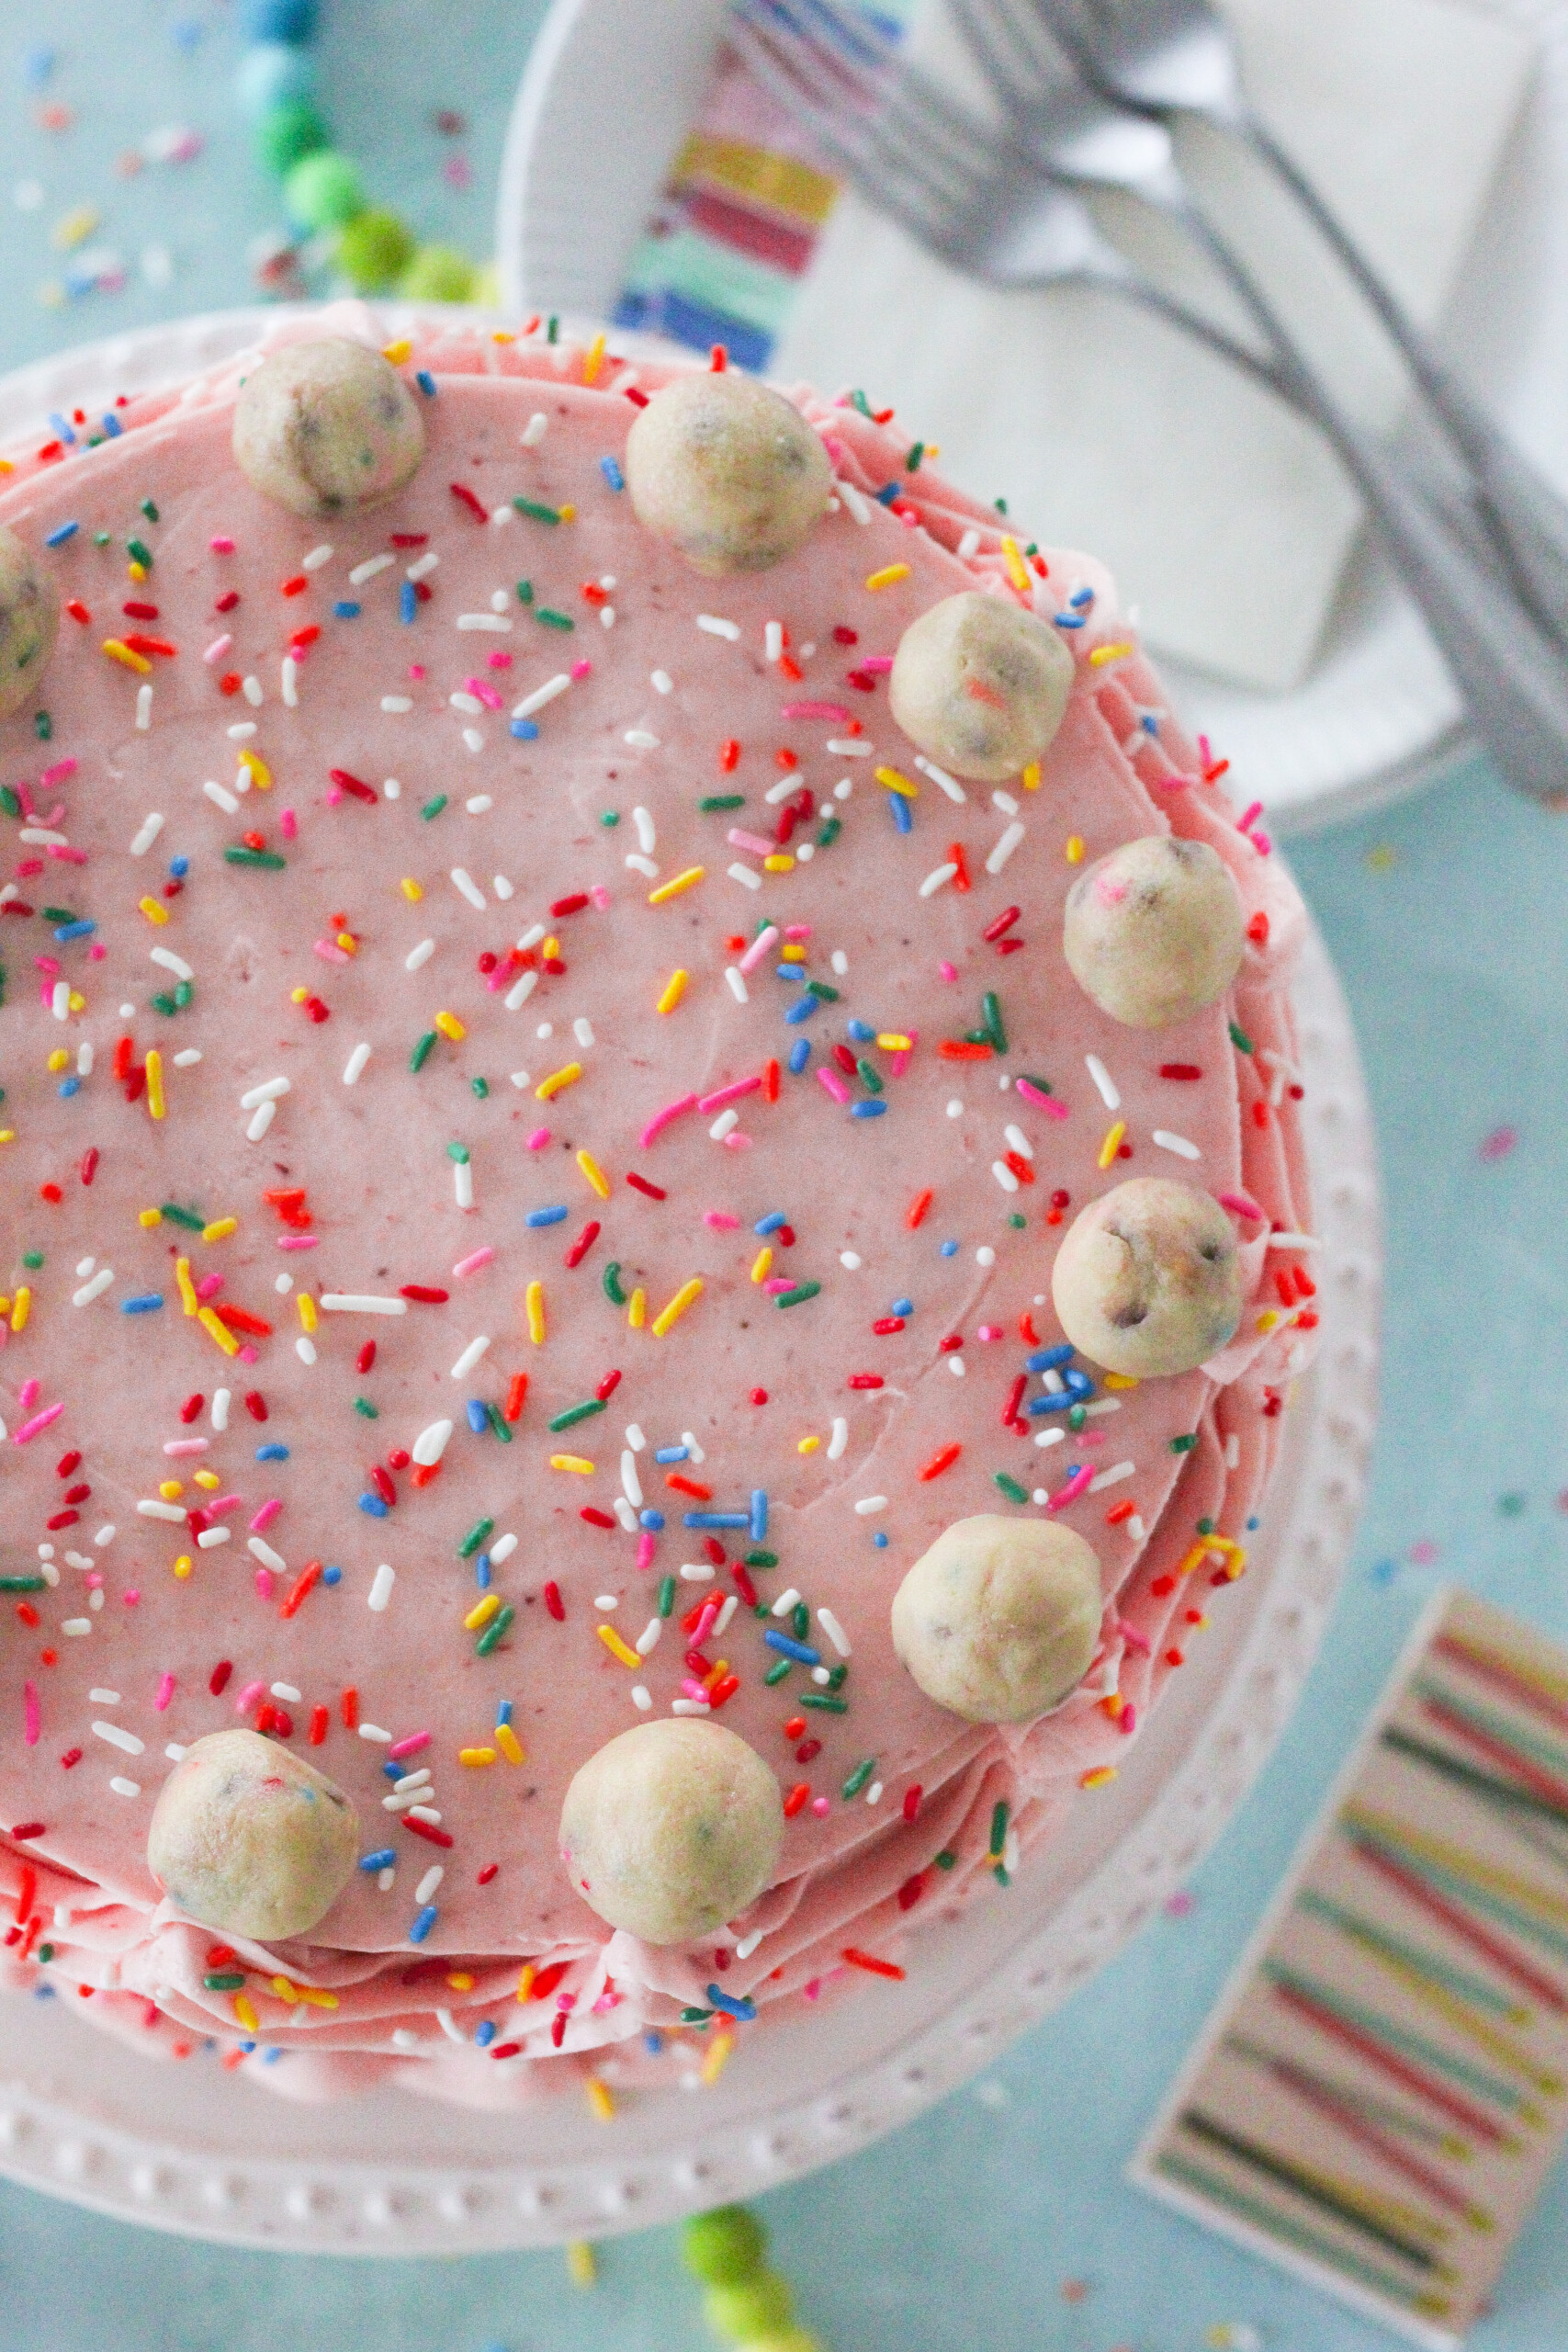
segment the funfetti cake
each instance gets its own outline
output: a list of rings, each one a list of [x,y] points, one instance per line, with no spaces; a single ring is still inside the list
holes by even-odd
[[[183,390],[77,418],[0,481],[0,1068],[3,1132],[0,1788],[8,1981],[90,1990],[79,2012],[165,2054],[214,2035],[280,2088],[321,2096],[383,2076],[473,2101],[723,2052],[801,2002],[919,1966],[921,1917],[1002,1892],[1060,1817],[1136,1758],[1136,1730],[1242,1569],[1314,1319],[1288,982],[1303,918],[1290,883],[1172,719],[1105,572],[953,491],[889,413],[532,338],[456,334],[380,352],[369,313],[343,311]]]

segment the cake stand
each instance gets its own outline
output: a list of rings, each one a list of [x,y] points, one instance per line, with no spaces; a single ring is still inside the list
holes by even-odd
[[[864,2146],[963,2084],[1066,1998],[1155,1915],[1201,1859],[1274,1747],[1302,1690],[1352,1544],[1374,1426],[1381,1259],[1378,1182],[1370,1118],[1350,1020],[1325,948],[1312,934],[1295,993],[1305,1092],[1302,1112],[1315,1203],[1321,1343],[1316,1366],[1295,1394],[1252,1563],[1140,1734],[1115,1783],[1072,1808],[1063,1830],[1006,1893],[977,1896],[959,1922],[929,1921],[909,1939],[908,1981],[866,1984],[746,2038],[713,2087],[628,2092],[608,2128],[573,2091],[503,2111],[470,2111],[386,2088],[326,2106],[296,2104],[203,2055],[157,2064],[72,2015],[68,2001],[0,1996],[0,2175],[123,2219],[232,2244],[321,2253],[416,2256],[537,2246],[649,2226],[773,2186]],[[52,410],[186,378],[249,346],[280,313],[247,310],[129,336],[0,379],[0,443],[13,440]],[[380,309],[387,332],[403,332],[416,313]]]

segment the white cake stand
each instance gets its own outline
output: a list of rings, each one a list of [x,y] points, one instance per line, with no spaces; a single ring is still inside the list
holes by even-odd
[[[1106,1962],[1181,1883],[1219,1832],[1284,1730],[1315,1652],[1353,1538],[1375,1420],[1381,1249],[1378,1181],[1369,1113],[1349,1017],[1325,949],[1313,934],[1296,993],[1319,1258],[1320,1354],[1288,1416],[1281,1462],[1247,1578],[1228,1592],[1111,1787],[1074,1808],[1065,1830],[1008,1893],[978,1897],[960,1923],[930,1922],[911,1939],[908,1980],[850,1992],[742,2041],[716,2086],[627,2095],[608,2128],[571,2092],[513,2112],[474,2112],[384,2089],[330,2106],[298,2106],[201,2058],[156,2064],[72,2015],[69,2002],[0,1996],[0,2175],[118,2217],[187,2234],[288,2250],[410,2256],[528,2247],[648,2226],[769,2187],[861,2148],[960,2086]],[[31,427],[47,411],[187,376],[245,347],[277,313],[246,311],[127,337],[0,379],[0,442]],[[389,333],[412,314],[380,311]]]

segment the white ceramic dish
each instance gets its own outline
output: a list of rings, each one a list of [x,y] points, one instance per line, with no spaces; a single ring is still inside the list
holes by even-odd
[[[669,164],[699,106],[728,0],[556,0],[522,77],[503,163],[496,231],[502,289],[509,313],[543,307],[592,317],[608,311]],[[1356,562],[1315,673],[1299,691],[1276,697],[1253,695],[1167,663],[1186,718],[1222,746],[1279,832],[1306,831],[1414,792],[1473,749],[1455,694],[1418,618],[1371,554]],[[1568,0],[1476,0],[1529,30],[1540,46],[1538,82],[1450,315],[1449,341],[1463,369],[1541,464],[1568,485]]]

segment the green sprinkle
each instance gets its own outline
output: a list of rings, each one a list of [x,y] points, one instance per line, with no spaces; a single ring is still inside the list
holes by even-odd
[[[876,1760],[875,1756],[863,1758],[855,1766],[841,1785],[841,1796],[847,1800],[854,1798],[867,1783],[874,1771]]]
[[[486,1517],[477,1521],[462,1540],[458,1547],[458,1556],[465,1559],[472,1557],[493,1532],[495,1521],[493,1518]]]
[[[841,1663],[829,1669],[827,1688],[836,1690],[841,1689],[847,1679],[848,1668]]]
[[[203,1981],[205,1988],[216,1991],[238,1991],[243,1988],[247,1980],[243,1972],[205,1974]]]
[[[998,1801],[994,1807],[991,1821],[989,1842],[989,1854],[993,1860],[1000,1860],[1004,1849],[1010,1812],[1008,1801]]]
[[[987,991],[982,998],[982,1011],[987,1032],[998,1055],[1006,1055],[1008,1051],[1008,1041],[1001,1016],[998,1000],[995,992]]]
[[[422,820],[429,820],[438,816],[447,805],[448,796],[442,794],[434,797],[421,808]]]
[[[184,1009],[188,1006],[194,998],[194,983],[181,979],[176,985],[175,992],[175,1008]]]
[[[469,1148],[459,1142],[448,1143],[446,1149],[448,1159],[457,1164],[468,1164],[470,1159]]]
[[[1026,1503],[1029,1499],[1029,1491],[1007,1472],[993,1473],[994,1483],[1008,1498],[1017,1504]]]
[[[40,1576],[21,1575],[0,1577],[0,1592],[36,1592],[45,1589],[45,1579]]]
[[[499,1407],[491,1401],[487,1401],[485,1410],[491,1430],[501,1442],[510,1444],[513,1441],[513,1432]]]
[[[46,1964],[52,1962],[55,1956],[55,1947],[49,1942],[39,1946],[37,1956],[40,1963]]]
[[[7,817],[18,819],[22,813],[20,801],[15,791],[9,786],[2,786],[0,790],[0,808]]]
[[[786,1308],[806,1301],[818,1295],[822,1285],[814,1280],[795,1285],[791,1290],[774,1295],[774,1303],[777,1307]]]
[[[410,1071],[418,1072],[423,1068],[435,1044],[436,1032],[433,1029],[424,1033],[417,1042],[411,1054],[409,1064]]]
[[[998,1861],[992,1865],[992,1873],[998,1883],[1005,1888],[1011,1885],[1011,1878],[1005,1867]]]
[[[743,1565],[747,1567],[770,1569],[778,1566],[778,1555],[773,1552],[762,1549],[753,1549],[747,1554]]]
[[[1005,497],[998,497],[993,502],[994,510],[1005,515],[1009,513],[1008,503]]]
[[[944,1871],[950,1871],[956,1866],[957,1855],[950,1849],[943,1849],[934,1859],[935,1866]]]
[[[127,549],[131,558],[148,571],[153,567],[153,556],[143,541],[134,537],[127,540]]]
[[[661,1619],[668,1619],[672,1612],[676,1592],[676,1581],[673,1576],[666,1575],[660,1581],[658,1593],[657,1612]]]
[[[1169,1450],[1174,1454],[1184,1454],[1195,1449],[1198,1442],[1197,1434],[1188,1434],[1175,1438],[1169,1442]]]
[[[602,827],[607,830],[613,830],[618,826],[620,820],[620,812],[615,809],[607,809],[601,812],[599,821]]]
[[[488,1100],[490,1093],[490,1083],[483,1076],[478,1076],[469,1080],[471,1091],[478,1100]]]
[[[626,1304],[626,1295],[620,1285],[620,1261],[611,1261],[604,1267],[602,1278],[602,1283],[605,1295],[611,1302],[618,1306]]]
[[[818,998],[821,1002],[835,1002],[840,1001],[840,991],[826,983],[814,979],[807,983],[807,992]]]
[[[106,548],[111,544],[111,536],[107,530],[99,530],[94,534],[93,544],[99,548]]]
[[[150,523],[156,524],[160,519],[159,510],[154,503],[150,497],[141,502],[140,511]]]
[[[795,1662],[786,1657],[781,1659],[768,1670],[763,1679],[766,1685],[771,1688],[782,1682],[791,1672]]]
[[[197,1213],[170,1202],[166,1202],[161,1204],[160,1214],[165,1218],[187,1229],[199,1232],[203,1229],[208,1221],[200,1213]]]
[[[1010,1228],[1017,1229],[1025,1229],[1027,1223],[1027,1219],[1021,1213],[1014,1212],[1009,1214],[1008,1222]]]
[[[682,2024],[695,2026],[707,2023],[715,2014],[711,2009],[693,2007],[686,2007],[681,2011],[680,2016]]]
[[[173,1017],[178,1009],[173,996],[161,992],[152,996],[149,1001],[150,1008],[164,1015]]]
[[[716,813],[726,812],[739,808],[745,805],[745,796],[741,794],[712,795],[702,797],[697,804],[700,813]],[[19,805],[8,813],[19,813]]]
[[[829,846],[835,842],[842,829],[840,818],[831,815],[823,824],[817,837],[817,847],[823,848]]]
[[[355,1410],[364,1418],[374,1420],[378,1418],[378,1408],[367,1398],[359,1397],[355,1400]]]
[[[521,514],[551,526],[559,525],[561,518],[558,511],[551,505],[519,495],[511,501],[514,508]]]
[[[558,341],[559,322],[558,314],[551,314],[547,318],[547,342],[553,345]]]
[[[1255,1050],[1253,1043],[1234,1020],[1229,1024],[1229,1033],[1232,1043],[1240,1052],[1251,1056]]]
[[[35,712],[33,721],[36,740],[47,741],[52,739],[52,720],[47,709]]]
[[[486,1657],[492,1653],[514,1621],[515,1610],[512,1605],[505,1605],[481,1632],[475,1645],[476,1656]]]
[[[863,1082],[874,1095],[880,1095],[884,1091],[884,1082],[874,1067],[864,1057],[857,1060],[857,1069]]]
[[[752,1611],[753,1616],[759,1620],[766,1620],[771,1613],[769,1602],[760,1600],[753,1607]]]
[[[801,1694],[799,1702],[803,1707],[841,1714],[848,1713],[848,1702],[821,1690],[812,1690]]]
[[[535,608],[535,616],[542,624],[561,631],[574,631],[576,623],[573,618],[552,608],[538,606]]]
[[[810,1622],[809,1608],[802,1601],[795,1604],[792,1611],[792,1629],[795,1639],[803,1643],[807,1641],[809,1633]]]
[[[516,582],[516,593],[519,602],[525,605],[533,604],[534,592],[531,581],[524,579]]]
[[[606,1409],[606,1401],[596,1397],[589,1399],[561,1412],[548,1421],[547,1428],[551,1433],[559,1432]]]
[[[1067,1419],[1069,1430],[1079,1431],[1086,1426],[1088,1409],[1079,1404],[1069,1408]]]
[[[917,441],[910,449],[905,460],[905,470],[911,474],[918,471],[925,453],[925,444],[921,441]]]
[[[44,1266],[45,1261],[43,1253],[35,1250],[25,1252],[22,1261],[24,1267],[30,1271],[37,1271]]]
[[[864,391],[856,388],[850,393],[850,404],[860,413],[868,419],[872,419],[872,412]]]
[[[42,910],[44,919],[51,923],[67,924],[74,922],[77,918],[72,910],[62,908],[46,906]]]
[[[267,870],[285,870],[288,860],[275,853],[253,850],[247,847],[226,847],[223,854],[226,862],[231,865]]]

